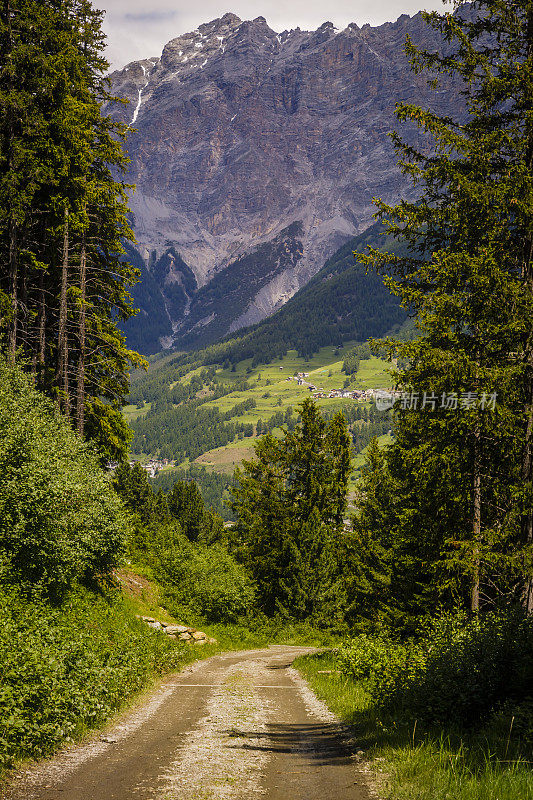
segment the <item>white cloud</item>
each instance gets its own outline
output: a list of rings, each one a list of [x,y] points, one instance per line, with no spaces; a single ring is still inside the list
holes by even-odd
[[[350,21],[361,25],[367,22],[373,25],[396,20],[401,13],[414,14],[422,8],[442,10],[444,6],[443,0],[357,0],[356,4],[343,0],[331,0],[326,4],[317,0],[252,0],[208,0],[196,5],[184,0],[154,0],[147,4],[145,0],[101,0],[98,4],[106,9],[104,29],[108,37],[108,58],[114,68],[121,67],[130,61],[159,55],[165,43],[183,33],[193,30],[200,24],[221,16],[229,10],[244,19],[252,19],[258,16],[264,16],[271,27],[277,31],[298,27],[312,31],[327,20],[340,28],[344,28]]]

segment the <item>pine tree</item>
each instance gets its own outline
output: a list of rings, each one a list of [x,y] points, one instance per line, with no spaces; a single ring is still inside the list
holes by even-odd
[[[7,269],[0,271],[0,293],[10,301],[8,310],[3,303],[3,317],[8,329],[7,346],[12,360],[18,351],[30,364],[38,386],[54,398],[80,431],[97,441],[105,457],[124,456],[131,435],[119,412],[128,388],[128,366],[143,363],[137,355],[127,349],[117,323],[128,319],[134,312],[128,290],[138,275],[124,260],[122,242],[133,237],[127,221],[127,185],[115,176],[124,172],[127,162],[121,146],[127,129],[101,114],[102,103],[111,99],[106,85],[101,16],[87,0],[5,0],[0,13],[0,254]]]
[[[400,409],[398,441],[389,461],[410,463],[411,469],[403,478],[415,488],[418,499],[412,496],[414,517],[422,525],[417,535],[433,541],[432,561],[447,570],[469,577],[472,610],[479,609],[480,593],[490,599],[511,591],[521,563],[524,605],[533,611],[530,558],[533,529],[532,453],[533,421],[532,390],[533,374],[533,3],[524,1],[478,0],[451,13],[426,15],[427,22],[442,34],[445,45],[441,54],[418,50],[408,41],[407,50],[415,70],[432,72],[437,86],[439,73],[449,74],[463,87],[467,112],[454,120],[406,103],[398,105],[398,119],[418,124],[424,146],[418,148],[394,134],[401,167],[420,190],[419,200],[391,207],[379,202],[379,215],[388,221],[388,232],[409,246],[409,256],[384,255],[375,250],[366,258],[386,274],[388,285],[416,315],[422,338],[405,344],[388,342],[389,351],[408,359],[409,366],[399,378],[402,388],[418,393],[421,407]],[[488,408],[487,398],[496,393],[499,401],[494,411]],[[451,408],[448,398],[455,392],[460,398],[458,409]]]
[[[278,613],[300,619],[312,618],[318,622],[342,626],[348,601],[342,589],[345,573],[349,566],[343,554],[343,515],[346,507],[347,485],[351,470],[349,440],[343,415],[337,415],[327,424],[317,406],[307,398],[300,408],[301,422],[291,431],[285,431],[280,440],[269,434],[263,437],[255,444],[255,459],[243,462],[243,469],[236,472],[238,484],[232,491],[232,507],[238,517],[236,529],[240,556],[256,580],[263,610],[268,614]]]

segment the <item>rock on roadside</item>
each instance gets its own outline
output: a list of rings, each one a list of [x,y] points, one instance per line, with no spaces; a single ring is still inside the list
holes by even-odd
[[[208,636],[203,632],[186,625],[174,624],[159,621],[152,617],[136,615],[137,619],[142,621],[150,627],[156,630],[163,632],[171,638],[183,641],[188,641],[192,644],[203,645],[207,643],[212,644],[216,644],[217,640]]]

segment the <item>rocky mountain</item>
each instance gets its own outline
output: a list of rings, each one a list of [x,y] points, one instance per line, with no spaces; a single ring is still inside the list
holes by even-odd
[[[411,191],[397,166],[388,131],[397,126],[393,111],[398,101],[411,101],[446,112],[457,109],[457,87],[447,82],[436,92],[410,70],[403,48],[407,34],[416,43],[435,49],[439,44],[420,14],[376,27],[351,25],[340,31],[327,21],[315,31],[273,31],[262,16],[247,22],[230,13],[168,42],[160,57],[132,63],[110,76],[115,94],[130,101],[129,105],[114,105],[109,111],[132,127],[127,144],[131,163],[129,179],[137,188],[130,201],[138,244],[135,259],[144,277],[134,296],[144,312],[127,328],[133,344],[150,353],[163,346],[204,343],[261,320],[280,307],[314,276],[336,250],[372,222],[374,196],[392,202]],[[419,137],[414,130],[402,125],[407,138]]]

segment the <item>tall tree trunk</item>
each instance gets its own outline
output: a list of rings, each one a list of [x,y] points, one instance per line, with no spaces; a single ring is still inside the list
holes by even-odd
[[[29,343],[28,338],[29,333],[28,326],[29,309],[28,308],[28,277],[26,264],[19,260],[17,272],[18,272],[19,293],[18,300],[18,307],[19,311],[18,316],[18,337],[25,351],[28,352]]]
[[[68,350],[67,317],[67,301],[69,250],[69,212],[65,206],[64,219],[64,226],[62,272],[60,300],[59,330],[58,337],[57,380],[58,387],[60,387],[60,407],[68,418],[70,414],[69,382],[68,377],[68,361],[69,357]]]
[[[17,225],[13,210],[11,209],[8,226],[8,257],[9,287],[11,310],[12,316],[9,324],[8,343],[8,351],[9,359],[14,362],[17,345],[18,307],[18,272],[17,249]],[[7,111],[7,134],[8,138],[7,145],[8,154],[7,161],[8,174],[12,174],[14,167],[13,151],[14,131],[13,108],[9,105]],[[8,56],[12,50],[11,5],[10,0],[4,0],[4,14],[7,31],[8,47]],[[12,90],[11,79],[5,89],[8,93]]]
[[[11,217],[9,224],[9,254],[8,258],[9,264],[9,287],[11,308],[12,316],[10,322],[8,340],[8,351],[10,360],[14,363],[17,346],[18,324],[18,270],[17,247],[17,228],[15,220]]]
[[[44,380],[45,354],[46,346],[46,305],[44,284],[45,280],[44,270],[41,270],[39,280],[38,322],[38,341],[35,349],[34,360],[35,367],[34,372],[36,375],[38,384],[42,387]]]
[[[475,613],[479,612],[480,566],[480,552],[482,511],[481,496],[481,436],[479,420],[476,420],[474,435],[473,474],[473,564],[472,581],[471,604],[471,611]]]
[[[525,547],[530,549],[533,545],[533,322],[530,320],[530,328],[525,348],[525,420],[524,441],[522,454],[521,475],[522,483],[526,490],[526,503],[522,517],[522,540]],[[529,219],[528,223],[529,233],[526,237],[523,262],[522,275],[526,296],[533,301],[533,238],[531,234],[533,220]],[[528,75],[533,68],[533,3],[530,2],[527,13],[527,47]],[[528,614],[533,613],[533,575],[530,568],[524,580],[523,605]],[[528,117],[528,126],[527,165],[529,172],[533,174],[533,125]],[[528,83],[527,107],[529,111],[533,111],[533,96]]]
[[[532,492],[531,485],[533,477],[533,378],[531,374],[533,370],[533,365],[529,364],[529,370],[530,374],[528,382],[527,419],[522,465],[522,480],[524,485],[529,488],[526,498],[526,506],[523,516],[522,531],[524,544],[528,550],[533,546],[533,521]],[[530,568],[524,582],[523,605],[528,614],[533,614],[533,576]]]
[[[522,485],[526,490],[525,505],[522,515],[522,541],[526,550],[533,547],[533,330],[530,330],[525,350],[525,372],[524,379],[525,401],[525,421],[524,438],[522,452],[521,475]],[[533,242],[530,238],[526,243],[526,250],[523,268],[523,279],[527,295],[533,301]],[[533,576],[531,566],[524,578],[523,601],[524,608],[528,614],[533,613]]]
[[[84,433],[85,387],[85,361],[86,343],[85,339],[86,313],[86,249],[85,232],[83,236],[80,263],[80,305],[79,328],[79,355],[77,375],[77,430],[81,437]]]

